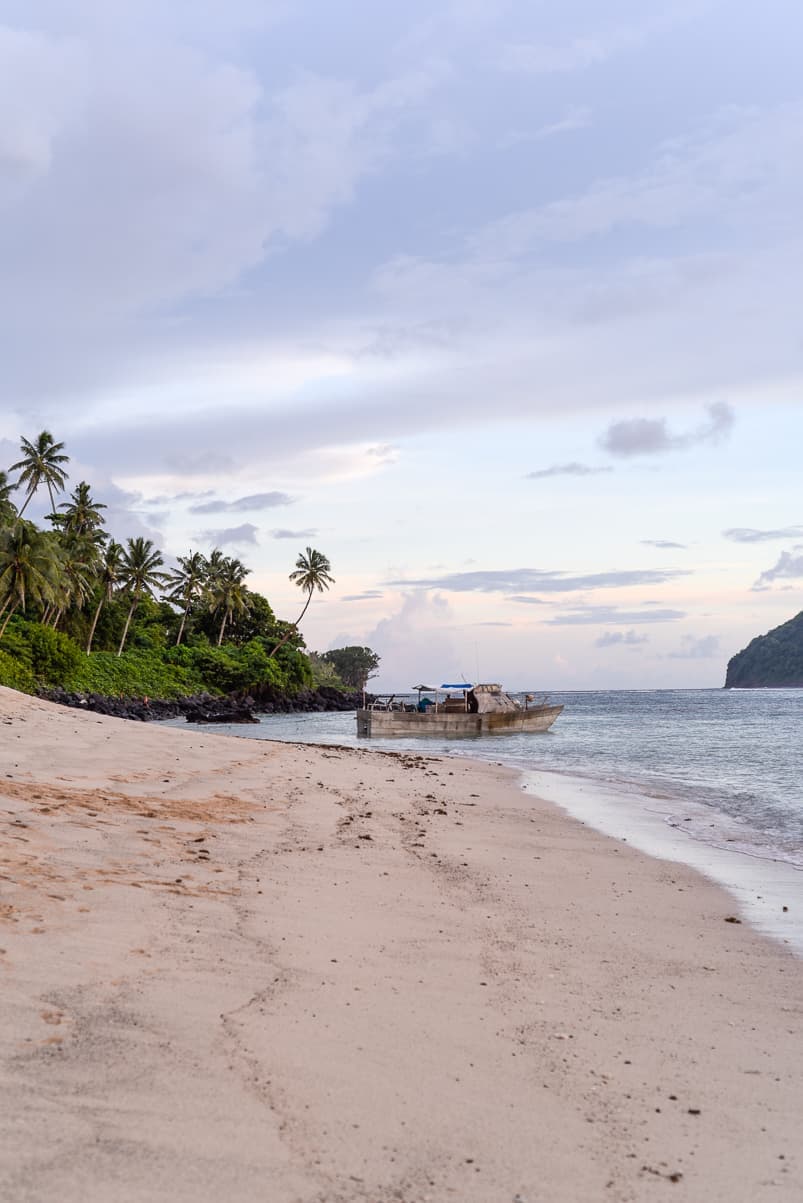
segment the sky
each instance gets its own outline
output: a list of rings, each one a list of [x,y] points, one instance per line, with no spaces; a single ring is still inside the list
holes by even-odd
[[[497,680],[514,689],[719,687],[730,655],[802,609],[803,281],[803,9],[796,0],[664,0],[563,0],[226,0],[0,0],[0,467],[19,459],[18,440],[48,428],[71,454],[70,481],[89,480],[117,539],[147,534],[171,557],[218,546],[243,560],[281,618],[295,619],[304,600],[287,576],[308,544],[330,557],[335,585],[312,602],[301,629],[312,650],[365,643],[383,656],[375,687],[398,691],[422,681]]]

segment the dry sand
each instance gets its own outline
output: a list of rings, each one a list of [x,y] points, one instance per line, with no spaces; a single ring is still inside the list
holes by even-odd
[[[800,1157],[803,965],[787,951],[736,922],[730,897],[691,871],[639,855],[521,792],[513,773],[468,761],[248,741],[135,724],[62,709],[0,689],[0,1012],[0,1198],[9,1203],[184,1202],[359,1203],[568,1203],[665,1199],[701,1203],[803,1199]]]

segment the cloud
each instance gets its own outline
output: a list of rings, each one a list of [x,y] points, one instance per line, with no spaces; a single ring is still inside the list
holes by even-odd
[[[470,625],[476,627],[512,627],[514,623],[501,621],[484,621],[470,624]]]
[[[298,530],[293,530],[282,528],[274,528],[269,533],[272,538],[281,540],[314,538],[318,533],[317,528],[310,528]]]
[[[653,547],[660,550],[674,550],[687,549],[688,545],[674,541],[659,539],[652,540],[651,539],[641,540],[642,545]]]
[[[526,479],[544,479],[564,475],[579,477],[612,472],[613,468],[606,466],[591,466],[576,462],[569,462],[530,472],[526,474]]]
[[[396,688],[410,688],[415,681],[425,680],[436,664],[442,680],[459,680],[461,671],[466,668],[455,648],[453,641],[455,626],[454,614],[447,600],[436,594],[411,593],[404,597],[399,610],[381,621],[364,637],[346,639],[344,644],[355,643],[371,647],[382,657],[381,678]]]
[[[796,538],[803,533],[803,526],[798,526],[774,529],[732,528],[722,531],[723,537],[736,542],[749,544]]]
[[[719,637],[712,635],[698,638],[691,635],[683,636],[682,648],[668,654],[670,659],[690,659],[694,660],[715,658],[720,654]]]
[[[483,570],[448,574],[438,577],[388,581],[383,583],[388,587],[438,589],[451,592],[481,592],[510,594],[531,593],[564,593],[600,588],[616,588],[662,584],[688,573],[678,570],[627,570],[579,575],[529,568],[501,570]]]
[[[639,634],[632,630],[625,632],[605,632],[595,640],[595,647],[602,648],[616,646],[634,647],[649,643],[649,637],[644,634]]]
[[[246,523],[237,527],[200,531],[196,537],[201,541],[215,546],[222,547],[228,545],[258,545],[257,535],[258,527],[250,523]]]
[[[522,42],[507,44],[500,56],[500,66],[505,70],[532,75],[548,75],[569,73],[589,68],[603,63],[613,56],[637,48],[651,33],[650,27],[646,25],[641,27],[621,27],[586,35],[561,44],[550,44],[543,42]]]
[[[344,596],[340,600],[347,602],[357,602],[365,600],[372,600],[381,598],[385,595],[381,591],[373,590],[368,590],[362,593]]]
[[[207,514],[252,512],[292,504],[295,499],[286,493],[276,491],[249,495],[232,501],[227,501],[216,499],[189,506],[189,512],[195,514]]]
[[[600,440],[600,445],[613,456],[624,457],[661,454],[687,449],[696,445],[720,442],[730,434],[735,420],[732,408],[727,403],[719,402],[708,406],[708,420],[685,434],[674,435],[670,433],[665,418],[656,419],[638,418],[612,423]]]
[[[795,580],[803,578],[803,555],[793,556],[791,552],[782,552],[776,564],[771,568],[762,573],[755,585],[754,589],[763,589],[776,580]]]
[[[669,609],[652,608],[641,611],[623,611],[616,607],[602,606],[589,606],[584,608],[570,611],[545,620],[547,625],[636,625],[671,622],[680,620],[686,617],[685,612]]]

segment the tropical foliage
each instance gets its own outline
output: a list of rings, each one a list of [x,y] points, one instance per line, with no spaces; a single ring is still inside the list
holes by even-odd
[[[56,499],[67,490],[69,456],[48,430],[34,438],[21,440],[21,458],[6,472],[0,470],[0,683],[23,691],[59,685],[71,690],[135,697],[172,698],[201,691],[224,692],[268,685],[287,691],[313,684],[314,674],[298,628],[315,591],[323,592],[332,582],[329,560],[313,548],[298,556],[291,578],[306,595],[304,607],[295,624],[277,619],[267,599],[247,587],[248,569],[242,562],[215,548],[208,557],[195,550],[166,563],[165,553],[142,535],[115,540],[106,527],[106,506],[94,498],[89,483],[81,480],[63,502]],[[51,511],[42,525],[30,521],[24,511],[41,489],[46,489]]]
[[[367,647],[353,645],[324,652],[321,659],[330,665],[345,685],[357,689],[364,689],[369,679],[377,674],[380,661],[379,655]]]

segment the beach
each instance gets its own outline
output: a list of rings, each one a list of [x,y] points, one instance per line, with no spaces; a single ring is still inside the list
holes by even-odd
[[[244,740],[82,714],[0,688],[0,819],[3,829],[0,903],[2,1086],[0,1198],[16,1201],[269,1200],[273,1203],[579,1202],[603,1200],[799,1200],[803,1195],[799,1132],[803,1087],[803,960],[751,928],[728,893],[687,867],[640,854],[524,791],[515,771],[466,759]]]

